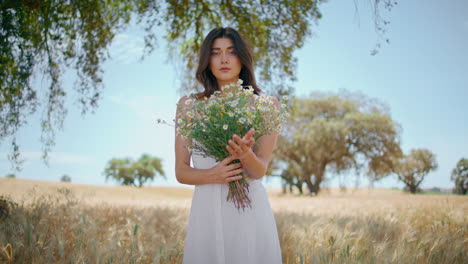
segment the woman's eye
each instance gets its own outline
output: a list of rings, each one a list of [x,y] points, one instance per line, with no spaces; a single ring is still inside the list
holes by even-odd
[[[221,53],[212,52],[211,55],[219,55]]]

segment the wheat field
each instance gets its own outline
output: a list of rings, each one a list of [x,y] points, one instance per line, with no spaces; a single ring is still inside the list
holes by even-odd
[[[46,182],[18,179],[0,178],[0,195],[10,202],[9,216],[0,219],[0,263],[181,263],[186,225],[190,208],[192,189],[171,187],[115,187]],[[412,195],[396,190],[373,189],[361,188],[343,192],[335,189],[325,190],[317,197],[309,197],[290,194],[284,195],[278,190],[267,190],[276,219],[284,263],[468,263],[468,197],[451,195]]]

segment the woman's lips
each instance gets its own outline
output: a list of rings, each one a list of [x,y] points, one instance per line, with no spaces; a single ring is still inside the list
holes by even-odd
[[[219,71],[223,72],[227,72],[231,70],[230,68],[224,67],[219,69],[221,70]]]

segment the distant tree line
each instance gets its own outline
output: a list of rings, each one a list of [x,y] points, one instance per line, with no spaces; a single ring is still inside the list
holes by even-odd
[[[365,174],[372,183],[390,175],[397,175],[399,180],[403,182],[411,193],[415,193],[427,174],[437,168],[437,161],[434,153],[427,149],[412,149],[409,154],[404,154],[400,146],[400,125],[391,118],[388,108],[385,104],[361,94],[343,91],[339,93],[315,93],[308,97],[293,99],[291,106],[291,116],[281,133],[274,159],[278,170],[278,163],[284,165],[279,175],[289,190],[296,188],[302,195],[304,185],[310,194],[318,194],[322,183],[326,178],[327,174],[343,174],[348,172],[361,173]]]

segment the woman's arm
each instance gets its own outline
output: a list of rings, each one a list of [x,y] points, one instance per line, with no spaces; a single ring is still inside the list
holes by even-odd
[[[259,137],[253,151],[252,147],[255,142],[253,135],[255,131],[252,128],[242,139],[237,135],[233,135],[232,140],[229,140],[226,147],[230,154],[240,160],[246,173],[252,178],[258,179],[264,176],[268,168],[269,163],[272,157],[273,150],[276,146],[277,139],[279,134],[276,130],[270,133]],[[275,107],[279,108],[279,101],[273,96],[273,100]]]
[[[231,181],[240,180],[243,176],[235,176],[243,172],[242,165],[241,163],[233,164],[228,164],[237,158],[231,156],[225,159],[210,169],[195,169],[190,166],[190,153],[186,147],[188,140],[179,135],[176,135],[175,146],[176,161],[175,166],[176,177],[178,182],[191,185],[212,184],[218,184],[227,183]]]
[[[228,151],[235,157],[240,160],[243,167],[246,173],[252,178],[259,179],[264,176],[267,170],[270,161],[272,156],[273,151],[276,146],[278,132],[274,131],[267,135],[264,135],[258,138],[254,150],[251,149],[252,140],[249,139],[248,136],[241,139],[238,135],[234,135],[232,140],[229,141]],[[237,151],[235,151],[237,145]]]
[[[218,183],[220,184],[241,179],[243,176],[234,176],[243,172],[242,165],[241,163],[228,165],[231,161],[235,160],[235,157],[229,157],[225,159],[212,168],[210,169],[195,169],[190,166],[190,160],[191,154],[188,148],[192,143],[191,139],[182,137],[176,133],[175,138],[175,172],[178,182],[191,185],[196,185]],[[179,100],[179,105],[185,105],[185,101],[189,98],[186,95]],[[179,114],[184,114],[182,109],[179,107],[177,108],[176,121]],[[176,123],[176,130],[177,132],[177,121]]]

